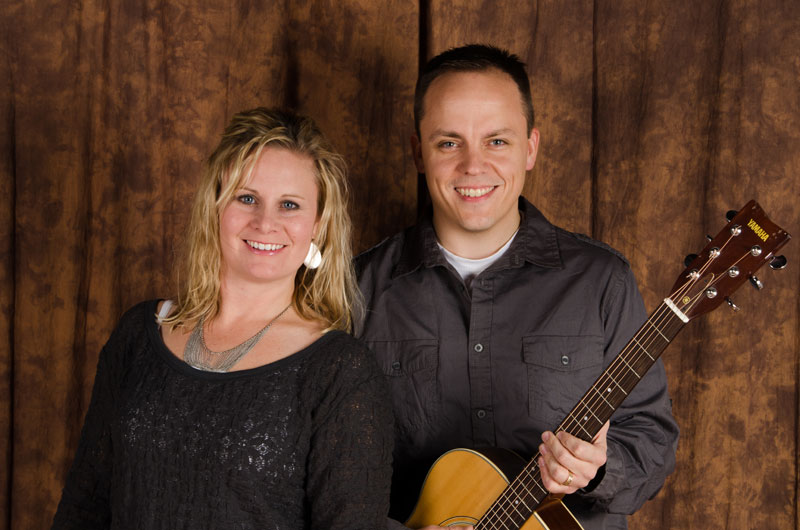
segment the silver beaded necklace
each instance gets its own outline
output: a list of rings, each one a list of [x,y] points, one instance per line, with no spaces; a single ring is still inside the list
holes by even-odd
[[[210,372],[227,372],[243,357],[249,352],[269,329],[291,306],[290,304],[253,336],[240,344],[224,351],[216,352],[209,349],[205,343],[203,330],[204,324],[204,319],[200,320],[198,324],[193,330],[184,349],[184,362],[197,369]]]

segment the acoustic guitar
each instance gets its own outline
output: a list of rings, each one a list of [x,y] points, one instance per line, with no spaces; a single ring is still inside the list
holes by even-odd
[[[678,333],[690,320],[713,310],[725,300],[734,311],[739,309],[728,296],[749,279],[758,290],[764,286],[753,273],[768,261],[772,269],[782,269],[787,259],[774,253],[790,240],[789,234],[768,219],[763,210],[755,201],[750,201],[741,210],[728,212],[728,225],[697,255],[691,254],[685,259],[686,268],[673,285],[671,293],[651,315],[554,432],[563,431],[590,442]],[[536,455],[527,463],[513,453],[495,449],[478,451],[465,449],[455,449],[443,455],[436,461],[425,479],[419,500],[406,525],[415,529],[430,525],[444,526],[474,525],[476,530],[580,530],[581,526],[557,496],[549,495],[542,482]]]

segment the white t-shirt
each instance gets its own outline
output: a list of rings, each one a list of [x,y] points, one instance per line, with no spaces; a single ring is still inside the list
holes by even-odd
[[[449,251],[437,241],[438,246],[442,251],[446,259],[455,269],[467,285],[470,286],[472,280],[478,275],[489,267],[503,255],[505,251],[509,248],[516,236],[518,232],[517,230],[503,246],[490,256],[478,259],[471,259],[458,256]]]

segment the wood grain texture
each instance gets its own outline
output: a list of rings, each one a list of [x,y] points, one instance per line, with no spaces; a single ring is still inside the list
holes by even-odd
[[[684,255],[703,248],[705,234],[719,231],[726,211],[756,198],[772,219],[800,239],[800,3],[792,0],[533,2],[313,0],[278,2],[268,0],[133,2],[7,0],[0,11],[0,458],[0,529],[47,529],[76,446],[100,349],[123,310],[139,300],[173,293],[172,263],[180,248],[191,196],[204,160],[233,112],[260,105],[286,105],[312,115],[349,162],[356,250],[363,250],[412,222],[417,208],[417,176],[410,156],[411,110],[418,63],[447,48],[470,42],[487,42],[512,49],[528,64],[541,139],[539,157],[523,191],[553,222],[608,242],[630,259],[648,308],[654,309],[680,269]],[[658,496],[630,519],[630,528],[798,528],[800,495],[800,243],[786,246],[787,270],[761,273],[765,291],[739,290],[740,314],[718,311],[685,330],[664,357],[676,414],[682,430],[677,467]]]

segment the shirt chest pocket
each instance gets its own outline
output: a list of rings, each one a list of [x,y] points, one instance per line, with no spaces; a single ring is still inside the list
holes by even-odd
[[[527,371],[529,414],[542,429],[554,429],[564,419],[602,372],[604,350],[602,336],[566,336],[538,335],[523,337],[523,358]]]
[[[407,340],[403,341],[375,341],[366,343],[376,355],[379,365],[387,379],[392,397],[398,433],[405,438],[420,430],[424,430],[436,416],[440,399],[436,380],[438,367],[438,340]]]

